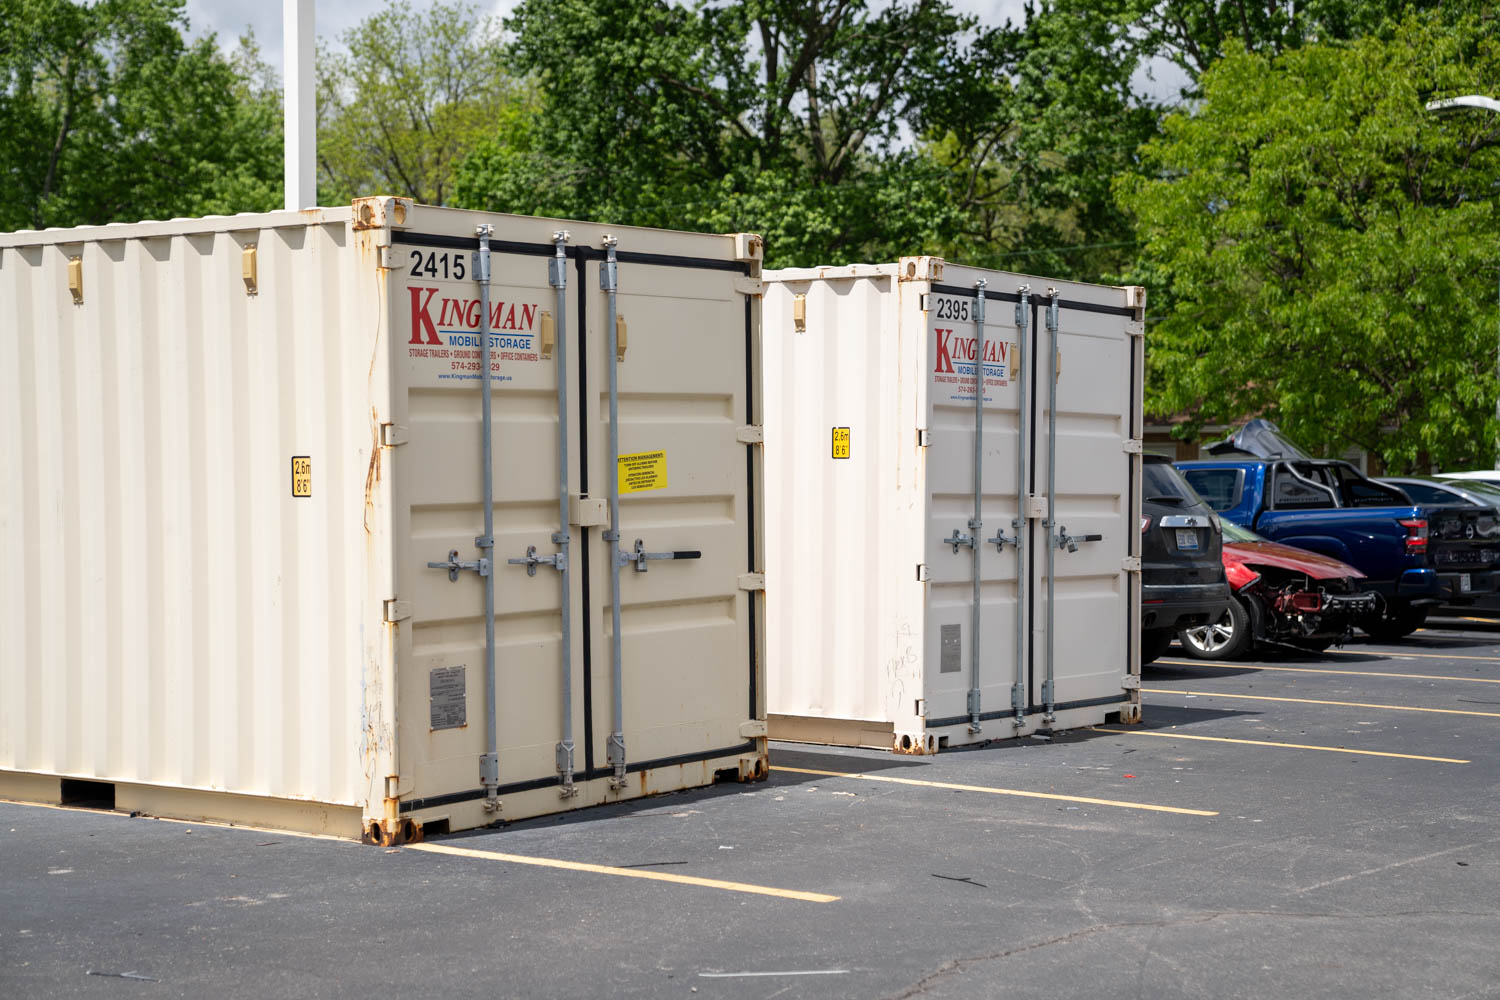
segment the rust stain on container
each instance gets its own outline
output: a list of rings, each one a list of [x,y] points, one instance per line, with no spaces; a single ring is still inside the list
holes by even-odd
[[[375,504],[373,494],[374,486],[381,481],[382,467],[382,450],[380,438],[380,424],[378,412],[372,408],[371,413],[371,427],[372,431],[371,452],[364,489],[364,529],[367,535],[372,534],[371,517]]]

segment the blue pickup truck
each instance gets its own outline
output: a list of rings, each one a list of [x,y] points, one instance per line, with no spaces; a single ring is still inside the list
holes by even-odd
[[[1193,487],[1220,516],[1274,541],[1332,556],[1359,569],[1368,578],[1360,584],[1382,596],[1381,610],[1358,625],[1375,639],[1387,641],[1409,634],[1424,622],[1430,608],[1440,604],[1466,604],[1497,591],[1497,566],[1500,562],[1500,518],[1495,509],[1460,505],[1416,505],[1397,487],[1371,481],[1347,462],[1312,458],[1282,438],[1274,424],[1254,419],[1230,438],[1209,447],[1209,453],[1222,458],[1175,463]]]

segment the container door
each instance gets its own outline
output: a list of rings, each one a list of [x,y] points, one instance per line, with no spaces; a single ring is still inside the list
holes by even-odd
[[[753,595],[743,588],[754,548],[750,449],[739,429],[750,423],[751,310],[737,282],[745,270],[733,262],[654,256],[624,238],[618,247],[593,248],[578,267],[587,330],[579,389],[584,432],[584,490],[600,510],[600,524],[588,530],[579,570],[584,582],[583,605],[587,610],[588,765],[618,781],[651,767],[687,763],[754,749],[743,726],[756,715]]]
[[[480,781],[476,762],[485,752],[489,710],[495,711],[501,793],[527,782],[560,782],[557,758],[563,701],[561,613],[563,590],[556,568],[544,564],[531,574],[510,559],[554,555],[559,522],[558,363],[538,344],[544,321],[556,304],[545,257],[495,251],[490,255],[489,316],[482,316],[480,287],[475,279],[475,239],[407,234],[400,248],[401,284],[396,288],[397,353],[404,406],[397,404],[396,439],[396,538],[407,539],[399,593],[411,605],[398,613],[411,648],[402,657],[400,705],[408,706],[402,724],[400,773],[427,797],[436,791],[460,799]],[[482,545],[484,532],[480,371],[481,326],[490,330],[494,528],[493,547]],[[484,559],[495,589],[496,684],[493,694],[486,685],[485,576],[478,569]],[[392,474],[376,465],[370,477]],[[452,559],[453,569],[431,566]]]
[[[926,302],[928,385],[926,470],[929,512],[924,541],[927,582],[925,707],[928,728],[964,725],[975,740],[1012,735],[1013,727],[996,723],[1027,703],[1027,677],[1014,666],[1025,647],[1025,595],[1018,590],[1019,567],[1026,554],[1014,545],[1028,450],[1022,446],[1028,435],[1018,357],[1024,359],[1029,330],[1017,323],[1016,296],[985,287],[978,271],[973,282],[958,284],[950,267],[948,284],[935,284]],[[983,376],[983,402],[976,407],[976,374]]]
[[[1035,301],[1039,345],[1035,375],[1032,489],[1042,508],[1033,529],[1032,591],[1035,603],[1029,672],[1033,685],[1033,710],[1041,709],[1045,724],[1056,711],[1121,702],[1127,698],[1120,681],[1130,665],[1129,636],[1134,635],[1125,559],[1137,553],[1139,529],[1131,513],[1137,448],[1132,445],[1136,394],[1135,345],[1131,330],[1135,312],[1116,304],[1081,300],[1086,295],[1096,299],[1119,293],[1093,288],[1058,290]]]

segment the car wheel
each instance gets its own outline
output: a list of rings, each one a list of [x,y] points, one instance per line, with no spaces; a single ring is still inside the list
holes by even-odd
[[[1360,624],[1360,628],[1377,641],[1395,641],[1412,633],[1424,623],[1428,614],[1427,607],[1418,607],[1403,603],[1393,603],[1387,610],[1386,615],[1368,618]]]
[[[1249,612],[1239,597],[1231,597],[1228,609],[1218,621],[1208,624],[1179,630],[1178,637],[1187,655],[1193,658],[1208,660],[1226,660],[1236,658],[1249,650],[1251,643],[1251,626]]]
[[[1164,653],[1170,645],[1174,633],[1169,629],[1153,629],[1144,631],[1141,638],[1141,663],[1145,664],[1153,662]]]

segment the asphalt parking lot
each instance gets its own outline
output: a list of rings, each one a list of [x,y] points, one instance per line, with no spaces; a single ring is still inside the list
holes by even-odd
[[[0,803],[0,997],[694,996],[703,998],[1077,996],[1212,997],[1500,997],[1500,628],[1475,620],[1443,619],[1395,646],[1357,642],[1324,655],[1271,655],[1253,662],[1212,666],[1187,660],[1175,646],[1142,678],[1147,722],[922,757],[776,743],[768,782],[673,795],[390,850],[280,834]]]

